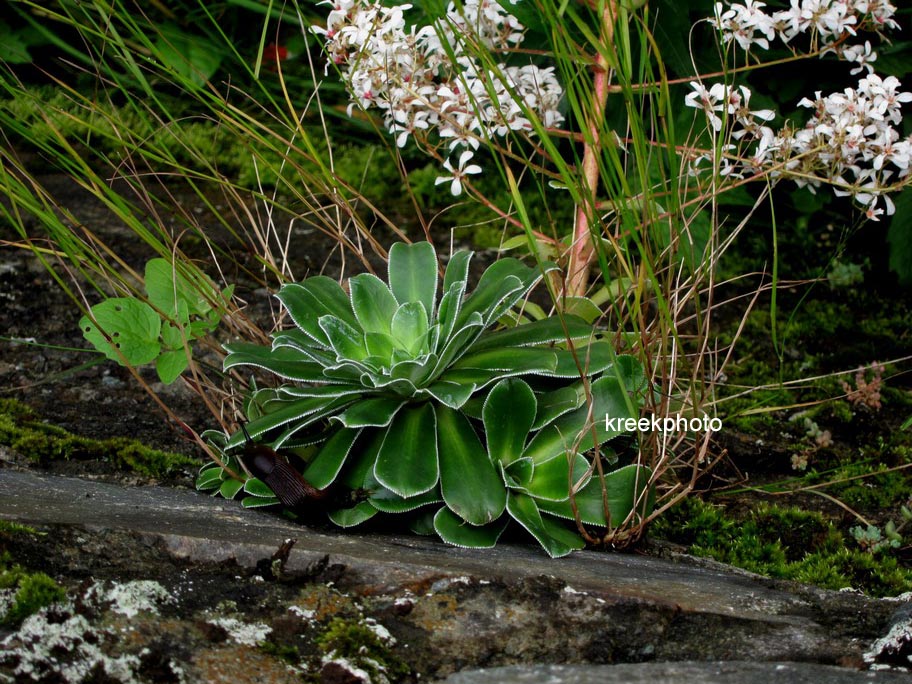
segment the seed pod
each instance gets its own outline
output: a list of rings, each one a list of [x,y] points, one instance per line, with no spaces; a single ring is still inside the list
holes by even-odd
[[[324,501],[329,495],[328,491],[317,489],[303,478],[301,474],[280,455],[267,446],[253,442],[242,425],[247,440],[243,454],[243,461],[252,474],[261,480],[272,490],[284,506],[291,508],[299,508]]]

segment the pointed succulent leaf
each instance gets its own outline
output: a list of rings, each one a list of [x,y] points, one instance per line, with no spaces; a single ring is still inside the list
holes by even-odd
[[[597,320],[603,315],[601,309],[589,297],[575,296],[571,297],[566,297],[563,304],[564,312],[578,316],[590,324]]]
[[[441,490],[446,506],[464,520],[473,525],[486,525],[500,517],[506,504],[506,490],[501,478],[468,420],[458,411],[441,406],[436,408]]]
[[[542,270],[527,267],[520,262],[509,264],[505,269],[496,269],[498,264],[517,260],[506,259],[492,265],[479,281],[479,286],[465,302],[461,316],[468,311],[483,311],[486,326],[490,325],[501,318],[533,288],[545,273],[556,268],[553,264],[545,263]],[[492,277],[486,278],[491,271],[495,271]],[[521,281],[519,286],[514,285],[516,280]]]
[[[215,447],[216,449],[223,450],[228,440],[228,435],[220,430],[209,429],[201,432],[201,437],[208,443]],[[202,467],[200,472],[211,467],[216,467],[216,464],[212,463],[208,463]]]
[[[324,489],[333,483],[341,471],[352,448],[362,431],[357,429],[341,429],[334,433],[324,444],[310,462],[302,474],[305,480],[318,489]]]
[[[506,258],[498,261],[488,267],[479,280],[478,284],[470,296],[465,301],[457,323],[462,325],[472,312],[484,313],[502,299],[505,291],[513,291],[522,292],[517,299],[521,298],[525,292],[538,280],[540,274],[514,258]]]
[[[282,504],[276,496],[269,497],[251,496],[245,496],[241,502],[242,506],[246,509],[262,508],[272,506],[277,506]]]
[[[263,481],[255,477],[251,477],[246,480],[243,485],[244,492],[254,497],[269,498],[274,498],[275,496],[273,490],[266,485]]]
[[[427,335],[427,350],[431,352],[437,352],[440,335],[440,328],[439,324],[434,324],[429,329]]]
[[[560,417],[540,430],[528,445],[524,455],[532,458],[538,464],[570,449],[585,452],[624,432],[611,423],[605,417],[622,419],[635,418],[637,414],[636,406],[631,406],[626,389],[619,384],[615,377],[609,374],[591,383],[592,407],[585,403],[579,408]]]
[[[347,428],[380,427],[388,426],[404,403],[401,399],[386,397],[372,397],[355,403],[334,419]]]
[[[365,391],[364,387],[340,384],[329,384],[325,385],[310,385],[304,386],[290,385],[280,386],[277,390],[277,396],[282,397],[300,398],[313,397],[336,398],[357,395],[363,395]]]
[[[295,324],[308,335],[325,346],[329,346],[329,341],[325,333],[319,326],[319,319],[325,315],[331,315],[353,326],[357,323],[351,308],[349,298],[339,284],[334,280],[325,276],[314,276],[302,282],[284,285],[276,295],[288,311]]]
[[[519,325],[494,332],[485,333],[473,345],[473,351],[478,351],[495,348],[532,346],[564,341],[568,339],[575,340],[587,340],[592,336],[594,331],[593,327],[582,319],[574,316],[564,315],[563,317],[553,316],[545,319]]]
[[[284,430],[272,443],[274,449],[285,448],[291,448],[291,446],[303,446],[321,442],[323,438],[322,423],[343,410],[353,402],[349,400],[341,400],[336,404],[327,406],[316,412],[286,426]]]
[[[500,371],[510,373],[517,371],[524,373],[547,373],[555,370],[557,363],[557,358],[554,350],[546,348],[519,348],[491,349],[479,352],[471,352],[465,355],[452,365],[453,369],[472,369]]]
[[[572,351],[568,350],[555,350],[557,357],[557,366],[552,373],[553,377],[567,378],[580,377],[580,366],[585,376],[592,376],[607,370],[613,364],[616,354],[611,344],[605,341],[596,341],[588,345],[581,344]]]
[[[304,360],[319,363],[325,366],[330,366],[336,362],[336,356],[331,349],[325,348],[298,329],[292,329],[274,335],[271,347],[274,350],[285,348],[290,348]]]
[[[511,517],[521,524],[528,532],[534,536],[549,555],[553,558],[562,557],[585,546],[583,539],[578,535],[557,522],[543,518],[534,499],[527,495],[510,491],[506,507]]]
[[[296,399],[289,402],[280,402],[278,409],[264,414],[249,422],[246,426],[250,438],[255,440],[269,431],[291,424],[296,429],[302,429],[331,414],[341,411],[350,404],[351,400],[344,398],[330,400],[322,397]],[[246,439],[245,434],[239,430],[228,440],[227,448],[234,448],[244,443]]]
[[[501,280],[491,284],[480,292],[477,288],[464,302],[462,308],[457,317],[456,328],[462,327],[472,313],[477,313],[482,316],[486,328],[498,320],[500,316],[522,298],[526,291],[521,279],[513,275],[507,275]]]
[[[419,389],[416,396],[429,396],[444,405],[454,409],[459,409],[467,402],[476,388],[474,384],[464,384],[442,381],[438,381],[425,388]]]
[[[414,384],[408,378],[400,378],[381,377],[373,379],[373,384],[379,390],[383,390],[386,394],[393,393],[398,396],[404,398],[411,398],[415,396],[417,389]]]
[[[447,369],[457,360],[469,350],[472,344],[484,330],[484,323],[481,315],[476,313],[468,319],[464,326],[450,336],[439,355],[438,363],[431,377],[436,377]]]
[[[335,352],[339,360],[348,360],[359,361],[367,357],[363,333],[353,326],[334,316],[326,315],[321,317],[318,322],[320,327],[325,333],[330,345]]]
[[[406,498],[422,494],[435,486],[439,479],[438,451],[436,421],[433,406],[429,403],[414,407],[406,407],[399,411],[388,428],[374,468],[374,476],[385,487]]]
[[[344,528],[353,527],[363,523],[375,516],[379,511],[367,501],[364,501],[351,508],[339,509],[328,513],[328,516],[333,523],[340,527]]]
[[[367,332],[365,335],[365,344],[369,357],[374,357],[385,360],[384,366],[389,367],[393,351],[396,345],[392,337],[387,333]],[[389,318],[391,323],[392,317]]]
[[[570,486],[582,481],[589,481],[587,473],[590,465],[586,458],[579,454],[574,454],[571,458],[566,454],[560,454],[550,459],[536,464],[530,481],[524,488],[527,493],[538,499],[543,499],[549,501],[565,501],[569,498]]]
[[[235,478],[228,471],[243,472],[238,459],[235,455],[227,455],[224,460],[225,468],[219,468],[220,479],[224,482]]]
[[[465,282],[455,284],[445,291],[440,303],[438,311],[438,321],[439,331],[436,343],[432,348],[439,351],[445,346],[454,332],[457,318],[461,308],[465,287]]]
[[[272,349],[283,347],[290,347],[301,352],[321,347],[311,337],[298,328],[291,328],[273,334],[272,339]]]
[[[447,508],[443,506],[435,515],[433,521],[434,529],[441,539],[448,544],[464,548],[474,548],[478,549],[493,548],[506,527],[509,519],[504,517],[497,521],[481,526],[474,526],[467,523]]]
[[[482,389],[492,382],[505,378],[529,374],[546,376],[551,374],[556,366],[556,356],[553,350],[540,348],[511,348],[504,350],[491,350],[481,353],[476,357],[464,357],[448,371],[440,376],[440,380],[465,384],[475,384],[477,389]],[[512,364],[507,363],[508,356],[514,359]]]
[[[532,460],[524,457],[515,460],[508,465],[501,464],[502,474],[505,482],[508,487],[522,489],[527,487],[533,476],[535,467]]]
[[[426,382],[437,363],[437,356],[433,354],[429,354],[414,360],[402,361],[394,365],[390,370],[390,377],[394,379],[407,379],[417,387],[422,385]]]
[[[366,366],[362,363],[354,361],[336,363],[323,369],[324,382],[335,382],[341,384],[348,384],[363,385],[363,375],[371,373],[371,369]]]
[[[429,504],[440,503],[442,499],[438,488],[434,487],[426,492],[412,497],[403,497],[388,489],[377,481],[372,472],[367,472],[362,488],[370,494],[368,501],[381,512],[397,514],[409,512]]]
[[[399,305],[388,287],[378,278],[372,274],[366,273],[352,277],[349,281],[352,309],[362,329],[367,333],[374,333],[389,334],[392,319]]]
[[[361,489],[366,479],[373,471],[379,451],[385,436],[385,430],[363,430],[363,438],[347,459],[341,472],[337,477],[336,481],[345,488],[353,491]]]
[[[324,374],[324,369],[322,365],[309,360],[302,360],[301,354],[295,350],[287,347],[272,350],[264,346],[242,343],[232,343],[224,347],[228,353],[223,362],[223,369],[226,371],[236,367],[249,366],[260,368],[269,371],[283,379],[306,382],[327,382],[328,378]]]
[[[419,242],[414,244],[397,243],[392,246],[389,252],[389,277],[390,289],[400,305],[411,302],[423,304],[427,318],[424,323],[428,324],[435,310],[438,278],[438,267],[435,250],[429,242]]]
[[[578,408],[585,399],[585,390],[582,382],[538,395],[537,413],[531,429],[538,430],[555,419]]]
[[[491,460],[506,465],[517,459],[522,455],[528,435],[535,417],[537,408],[536,398],[532,390],[526,382],[517,378],[500,380],[491,390],[484,404],[482,412],[488,451]]]
[[[243,481],[233,479],[229,479],[222,482],[218,493],[224,498],[230,500],[234,498],[243,488]]]
[[[412,357],[427,351],[428,315],[423,303],[419,302],[406,302],[400,306],[392,317],[391,330],[391,336],[395,342],[397,347],[405,351]]]
[[[473,256],[473,252],[465,250],[460,250],[452,255],[446,267],[444,276],[443,291],[448,292],[455,284],[462,284],[463,291],[468,280],[468,276],[470,263]]]
[[[221,476],[222,470],[220,467],[206,469],[202,471],[197,478],[195,485],[196,489],[202,491],[215,489],[221,486],[222,480]]]
[[[652,471],[648,467],[635,464],[631,464],[605,474],[605,485],[612,526],[618,526],[629,516],[636,505],[638,514],[643,518],[651,512],[654,504],[655,494],[650,482]],[[604,526],[608,526],[605,516],[601,482],[598,475],[594,475],[590,481],[574,497],[581,520],[585,523]],[[538,501],[541,510],[566,519],[573,519],[574,515],[569,501],[558,502]]]

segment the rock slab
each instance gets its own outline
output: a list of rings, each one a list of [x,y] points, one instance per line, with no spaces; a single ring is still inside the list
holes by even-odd
[[[314,530],[266,513],[242,509],[238,504],[189,491],[154,487],[131,487],[7,470],[0,472],[0,517],[55,530],[37,548],[54,572],[138,579],[138,574],[155,575],[155,564],[194,563],[235,566],[248,576],[264,566],[288,537],[297,539],[283,570],[283,582],[327,582],[355,596],[393,634],[408,665],[425,678],[445,677],[463,669],[528,663],[636,663],[648,661],[795,661],[860,668],[870,666],[870,647],[890,631],[899,603],[775,581],[691,560],[586,551],[555,561],[531,546],[505,544],[488,551],[463,550],[418,537]]]

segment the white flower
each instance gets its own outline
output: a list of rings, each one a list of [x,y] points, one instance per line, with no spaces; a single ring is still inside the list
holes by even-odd
[[[355,106],[380,111],[386,126],[400,148],[416,137],[424,145],[432,131],[447,142],[451,152],[476,150],[485,137],[503,137],[516,130],[528,136],[534,135],[533,115],[547,128],[559,126],[564,120],[558,108],[564,93],[551,67],[498,65],[489,71],[478,64],[467,45],[481,43],[498,52],[514,48],[524,40],[523,25],[494,0],[466,0],[449,3],[445,17],[434,26],[406,27],[406,13],[412,6],[407,4],[389,7],[367,0],[331,0],[321,3],[332,6],[325,28],[313,27],[312,31],[324,37],[328,54],[339,69],[350,95],[349,115]],[[461,162],[454,174],[453,188],[462,191],[461,177],[478,167]]]
[[[877,53],[872,50],[870,41],[865,41],[864,45],[852,45],[847,47],[842,50],[842,57],[848,61],[857,63],[857,66],[850,71],[850,75],[856,75],[866,70],[870,74],[874,74],[874,68],[872,64],[877,58]]]
[[[446,170],[450,171],[452,175],[448,176],[442,176],[435,179],[435,186],[450,180],[451,184],[450,191],[455,196],[461,195],[463,190],[463,178],[469,174],[477,174],[482,172],[482,168],[476,164],[465,165],[474,155],[473,151],[466,150],[461,153],[456,168],[453,167],[449,159],[445,160],[443,165]]]

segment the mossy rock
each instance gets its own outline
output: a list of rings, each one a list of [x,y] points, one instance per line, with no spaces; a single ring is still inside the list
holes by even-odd
[[[0,404],[0,445],[6,446],[30,461],[40,465],[46,465],[55,460],[88,459],[105,461],[126,472],[134,473],[146,478],[163,479],[197,468],[200,464],[199,460],[185,455],[161,451],[149,447],[136,440],[119,437],[98,440],[73,434],[59,427],[43,423],[27,405],[12,399],[1,399]]]
[[[912,570],[902,566],[896,558],[885,553],[869,553],[853,548],[854,542],[841,533],[835,524],[817,512],[765,504],[740,516],[731,515],[724,507],[711,504],[696,497],[690,497],[670,511],[654,525],[652,532],[654,536],[685,545],[692,554],[710,558],[771,577],[801,581],[830,589],[856,588],[874,596],[894,596],[912,589]]]

